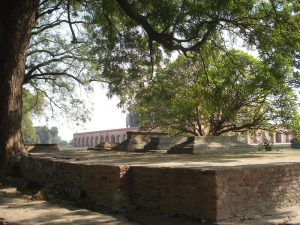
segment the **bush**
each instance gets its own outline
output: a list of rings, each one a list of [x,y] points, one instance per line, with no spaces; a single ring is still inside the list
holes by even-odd
[[[271,142],[267,139],[265,139],[267,138],[263,139],[261,146],[260,145],[259,151],[272,151],[272,147]]]
[[[298,137],[294,138],[291,140],[291,148],[298,149],[300,149],[300,138]]]

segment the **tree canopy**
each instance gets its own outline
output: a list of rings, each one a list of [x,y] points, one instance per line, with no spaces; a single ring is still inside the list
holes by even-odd
[[[36,134],[39,138],[39,143],[44,144],[55,143],[57,144],[61,142],[61,138],[59,137],[58,132],[59,132],[57,127],[53,127],[49,128],[46,126],[37,126],[39,127],[35,127],[36,133]]]
[[[92,68],[93,57],[86,54],[89,44],[83,24],[87,22],[83,20],[83,11],[70,2],[58,1],[40,1],[39,8],[36,17],[36,22],[31,32],[31,37],[27,55],[24,79],[24,86],[34,95],[41,96],[44,100],[44,106],[47,112],[51,111],[53,116],[59,115],[65,119],[78,122],[85,122],[88,117],[88,112],[78,90],[80,88],[87,91],[91,90],[90,82],[98,81],[99,77],[96,70]]]
[[[29,53],[33,60],[28,59],[26,77],[24,64],[32,29],[35,25],[38,30],[45,30],[55,24],[66,24],[72,33],[68,43],[80,44],[79,32],[75,29],[74,18],[84,19],[84,26],[87,30],[88,49],[81,51],[81,46],[79,52],[93,59],[91,67],[101,75],[101,81],[107,82],[111,94],[118,94],[125,100],[135,95],[135,90],[146,87],[155,77],[160,68],[166,66],[171,55],[174,51],[187,56],[194,52],[201,54],[207,43],[223,51],[225,55],[231,51],[228,41],[228,37],[233,37],[247,48],[251,48],[257,52],[259,59],[278,83],[285,83],[288,70],[291,66],[296,73],[299,69],[300,43],[299,39],[300,15],[300,1],[288,0],[227,0],[205,1],[178,0],[174,1],[130,0],[89,0],[46,0],[42,1],[32,0],[13,0],[0,2],[0,72],[3,79],[0,85],[0,101],[1,105],[0,114],[0,153],[4,158],[7,153],[17,152],[22,148],[20,131],[22,111],[22,88],[23,83],[34,81],[35,87],[47,95],[54,91],[38,82],[42,74],[45,82],[55,85],[56,89],[71,90],[73,84],[69,82],[69,72],[73,71],[75,75],[79,70],[77,64],[82,58],[77,58],[77,49],[73,59],[63,56],[62,76],[56,76],[59,72],[56,64],[47,64],[48,69],[43,66],[31,73],[32,69],[44,61],[53,61],[54,56],[60,58],[59,54],[70,55],[71,45],[62,44],[57,51],[52,42],[58,39],[54,36],[48,36],[49,42],[45,42],[45,48],[34,48]],[[49,19],[55,19],[46,26],[38,21],[41,15],[50,15]],[[60,17],[60,13],[66,15],[65,22],[55,20]],[[55,17],[53,13],[58,7],[61,11]],[[42,8],[48,4],[54,4],[49,9]],[[50,54],[45,51],[53,48],[54,52]],[[37,51],[41,54],[39,59]]]
[[[204,58],[199,55],[193,58],[180,57],[166,68],[158,72],[152,82],[148,83],[147,87],[136,94],[132,108],[138,112],[140,125],[147,129],[154,129],[158,128],[174,134],[212,135],[220,135],[231,132],[243,132],[254,129],[270,130],[277,128],[291,128],[293,123],[298,118],[296,97],[291,86],[277,81],[265,65],[259,60],[241,51],[232,50],[225,54],[221,52],[214,52],[209,47]],[[291,71],[286,71],[290,77],[286,79],[291,83],[294,79]]]
[[[300,3],[296,1],[271,0],[267,1],[259,0],[237,0],[231,1],[227,0],[209,1],[183,1],[118,0],[114,1],[96,1],[90,4],[91,8],[89,17],[93,26],[89,27],[91,38],[94,48],[93,55],[97,55],[98,63],[98,69],[103,77],[109,82],[111,92],[127,96],[131,96],[131,89],[137,89],[144,86],[152,78],[155,71],[168,63],[164,60],[170,59],[170,54],[175,51],[187,55],[194,52],[201,53],[207,43],[224,52],[230,51],[229,38],[236,39],[239,44],[249,49],[256,51],[260,60],[265,64],[275,78],[280,82],[284,81],[286,67],[293,67],[299,69],[300,32]]]
[[[118,94],[121,98],[121,104],[125,103],[131,98],[135,96],[135,92],[144,88],[161,68],[167,66],[174,51],[189,57],[195,52],[200,55],[204,53],[207,44],[230,58],[230,41],[235,40],[242,45],[257,52],[258,57],[276,80],[282,83],[286,82],[286,71],[299,69],[299,3],[292,1],[263,1],[259,0],[245,1],[158,1],[140,0],[131,1],[125,0],[105,1],[66,1],[55,0],[40,2],[36,24],[33,30],[29,51],[27,55],[26,71],[23,84],[28,84],[47,98],[51,109],[57,107],[75,120],[81,120],[85,121],[87,113],[83,108],[83,103],[73,90],[78,84],[82,84],[89,88],[90,81],[100,81],[108,84],[109,95]]]

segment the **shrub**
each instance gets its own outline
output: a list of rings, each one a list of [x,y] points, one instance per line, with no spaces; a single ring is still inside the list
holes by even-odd
[[[259,149],[259,151],[272,151],[272,147],[271,142],[267,139],[266,138],[264,139],[263,140]]]
[[[292,139],[291,142],[291,147],[295,149],[300,149],[300,138],[298,137],[296,137]]]

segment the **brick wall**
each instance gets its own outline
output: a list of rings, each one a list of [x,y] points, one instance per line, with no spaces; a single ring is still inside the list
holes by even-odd
[[[24,157],[21,160],[21,170],[25,177],[44,186],[55,183],[59,188],[73,186],[83,191],[87,197],[96,203],[109,207],[116,210],[123,210],[124,205],[123,194],[121,193],[123,184],[122,175],[127,167],[102,165],[89,165],[65,162],[51,159]]]
[[[82,190],[91,201],[97,204],[101,204],[120,211],[137,210],[160,213],[171,216],[181,216],[210,221],[218,221],[230,218],[250,218],[256,215],[263,215],[273,212],[278,207],[295,205],[300,203],[300,163],[277,165],[270,165],[216,168],[166,168],[135,166],[90,165],[77,163],[66,160],[55,160],[51,158],[23,157],[21,161],[21,170],[25,177],[39,183],[44,186],[56,181],[61,187],[72,185]]]
[[[216,202],[214,171],[202,171],[198,169],[168,168],[131,167],[130,170],[130,199],[132,204],[137,206],[142,210],[158,212],[174,216],[175,215],[182,215],[196,218],[207,219],[215,218],[216,214],[216,207],[214,203]]]
[[[267,165],[225,169],[216,171],[217,209],[218,209],[217,216],[218,219],[233,217],[248,217],[250,218],[254,215],[262,215],[274,212],[278,208],[295,205],[295,204],[300,203],[300,164],[284,164],[282,165]]]

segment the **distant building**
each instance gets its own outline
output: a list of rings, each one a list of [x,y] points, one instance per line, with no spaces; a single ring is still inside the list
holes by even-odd
[[[261,144],[266,140],[270,143],[275,144],[273,145],[290,144],[292,140],[294,137],[293,135],[289,133],[284,130],[278,130],[275,132],[271,132],[260,130],[256,130],[256,131],[249,133],[251,132],[246,132],[244,135],[243,141],[248,144],[257,145]]]
[[[77,133],[73,134],[73,147],[93,147],[101,142],[105,142],[120,143],[127,139],[127,131],[139,131],[138,127],[129,127],[125,128],[107,130]],[[248,144],[255,145],[260,145],[265,141],[263,140],[268,140],[271,144],[278,145],[285,145],[290,144],[292,139],[293,139],[293,135],[288,133],[283,130],[279,130],[273,133],[267,131],[258,130],[251,132],[246,132],[240,136],[240,140]]]
[[[105,142],[120,143],[127,139],[127,131],[138,131],[138,127],[128,127],[130,128],[125,128],[106,130],[99,131],[85,132],[77,133],[73,134],[73,146],[76,147],[93,147],[101,142]]]

